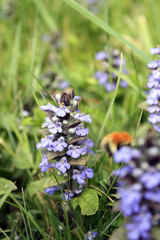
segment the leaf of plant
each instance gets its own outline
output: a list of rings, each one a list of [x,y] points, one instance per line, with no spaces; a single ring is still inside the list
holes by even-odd
[[[3,178],[0,177],[0,195],[2,195],[9,191],[10,192],[17,189],[16,185],[11,181],[7,179]]]
[[[16,155],[14,158],[14,163],[16,168],[21,169],[25,169],[34,168],[33,159],[33,157],[31,153],[26,147],[21,144],[19,144],[17,148]]]
[[[84,139],[87,137],[85,136],[81,137],[78,137],[73,139],[68,142],[68,144],[71,144]]]
[[[99,201],[98,196],[96,191],[92,189],[87,189],[85,190],[84,190],[82,194],[78,197],[72,200],[71,203],[74,205],[72,205],[74,209],[75,209],[78,204],[80,206],[82,215],[89,215],[87,216],[95,214],[98,209],[99,203]]]
[[[48,176],[44,178],[43,178],[42,182],[42,186],[44,189],[48,188],[52,186],[56,186],[57,184],[57,182],[54,176]],[[70,179],[68,177],[58,176],[56,176],[59,183],[60,184],[68,181]]]
[[[39,180],[32,182],[27,185],[27,189],[29,193],[30,196],[34,195],[35,193],[39,193],[44,192],[44,190],[42,186],[43,179]]]
[[[88,161],[90,157],[90,155],[87,156],[83,157],[82,157],[75,160],[70,161],[69,164],[72,165],[86,165],[86,164]]]
[[[48,152],[47,155],[48,160],[54,159],[54,158],[58,156],[62,156],[65,155],[65,152],[59,153],[61,152],[52,153],[54,152]]]

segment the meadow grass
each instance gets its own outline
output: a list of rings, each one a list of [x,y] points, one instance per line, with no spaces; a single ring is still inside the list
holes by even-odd
[[[112,233],[123,221],[122,213],[112,212],[114,203],[107,197],[115,199],[116,195],[112,191],[114,187],[110,177],[113,170],[117,167],[101,148],[99,143],[102,137],[109,133],[116,131],[127,131],[134,137],[142,134],[150,127],[146,123],[148,114],[137,106],[145,100],[145,87],[147,80],[146,63],[152,59],[148,50],[159,42],[160,17],[158,13],[160,2],[151,0],[133,1],[122,0],[103,1],[96,15],[86,8],[85,1],[63,0],[26,0],[22,1],[16,0],[1,0],[0,5],[0,27],[1,31],[0,46],[1,51],[0,66],[0,160],[0,177],[8,179],[15,184],[1,193],[0,206],[1,215],[0,220],[0,239],[22,239],[26,240],[43,239],[84,239],[84,235],[90,230],[96,231],[99,235],[98,239],[109,239]],[[66,226],[58,219],[57,203],[61,202],[60,197],[56,194],[52,196],[44,195],[41,183],[42,174],[39,168],[41,157],[40,151],[36,151],[36,144],[40,139],[40,129],[46,115],[37,108],[51,100],[49,94],[56,91],[51,82],[48,88],[42,76],[48,69],[61,75],[70,83],[76,94],[82,97],[80,108],[82,112],[89,113],[92,118],[92,125],[90,125],[90,137],[94,141],[96,157],[92,157],[88,164],[93,168],[95,175],[88,183],[88,187],[97,190],[99,205],[97,211],[91,216],[82,215],[79,206],[74,211],[73,223],[77,227],[70,230],[67,214],[64,210],[64,218],[66,222]],[[94,76],[96,65],[94,57],[97,52],[103,49],[107,45],[121,50],[130,74],[124,77],[130,86],[126,89],[118,88],[118,84],[115,92],[107,93],[104,87],[99,85]],[[53,45],[41,40],[44,33],[55,38]],[[28,110],[29,115],[25,117],[22,110]],[[58,48],[55,41],[60,42]]]

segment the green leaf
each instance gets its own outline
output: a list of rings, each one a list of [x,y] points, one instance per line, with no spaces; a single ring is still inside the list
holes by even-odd
[[[3,195],[0,200],[0,208],[1,208],[9,194],[10,194],[10,192],[17,189],[16,185],[12,182],[11,181],[4,178],[0,178],[0,195]]]
[[[27,149],[26,148],[24,145],[20,144],[19,145],[16,152],[16,156],[14,158],[14,163],[16,168],[21,169],[25,169],[34,168],[33,159],[33,157],[30,151]]]
[[[72,200],[71,203],[74,209],[79,205],[80,206],[82,215],[89,215],[87,216],[95,214],[98,209],[99,201],[98,196],[96,191],[92,189],[87,189],[85,190],[84,190],[82,194],[81,193],[80,197],[77,197]]]
[[[9,191],[10,193],[12,190],[16,190],[17,188],[15,184],[11,181],[4,178],[1,178],[0,176],[0,195],[2,195]]]
[[[54,176],[48,176],[44,178],[43,177],[42,184],[42,185],[44,189],[48,188],[52,186],[56,186],[58,184]],[[56,176],[59,183],[60,184],[68,181],[70,179],[68,177],[58,176]]]
[[[43,182],[43,179],[42,179],[40,180],[39,180],[32,182],[27,185],[28,192],[30,196],[35,195],[33,194],[44,192],[44,190],[42,186]]]

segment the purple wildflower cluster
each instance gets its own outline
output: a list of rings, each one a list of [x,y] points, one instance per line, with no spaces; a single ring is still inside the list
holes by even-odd
[[[152,239],[150,234],[152,227],[160,224],[160,170],[159,166],[160,162],[160,139],[150,134],[146,139],[140,139],[138,145],[137,149],[130,147],[123,147],[114,154],[114,161],[117,163],[124,163],[123,167],[114,171],[114,174],[122,179],[122,186],[118,189],[121,199],[120,198],[121,203],[120,208],[124,215],[128,217],[126,226],[128,239],[133,240],[150,240]]]
[[[95,58],[100,64],[101,70],[100,70],[95,73],[95,77],[99,82],[100,85],[104,85],[107,91],[110,92],[115,90],[118,77],[116,73],[112,72],[111,75],[112,79],[110,79],[109,70],[109,55],[107,50],[105,51],[101,51],[96,54]],[[115,49],[111,51],[111,60],[112,68],[119,70],[120,65],[121,63],[120,54],[119,50]],[[121,79],[120,81],[120,85],[122,88],[126,88],[128,86],[127,82]],[[122,73],[127,73],[127,70],[123,68],[122,71]],[[124,67],[125,63],[125,60],[123,60],[122,64]]]
[[[160,132],[160,60],[156,60],[151,62],[148,64],[148,67],[151,72],[148,76],[148,80],[147,87],[151,89],[149,91],[148,93],[147,100],[148,106],[149,104],[148,110],[150,114],[149,119],[148,117],[149,122],[153,124],[154,129],[159,132]],[[151,54],[160,55],[160,47],[158,44],[157,48],[151,48],[150,50]]]
[[[56,168],[60,173],[62,175],[67,177],[70,176],[70,189],[66,188],[62,190],[64,190],[64,195],[66,200],[69,200],[73,197],[81,193],[83,188],[86,184],[86,178],[92,178],[94,174],[92,169],[85,166],[88,159],[85,155],[90,154],[94,154],[91,149],[94,145],[90,138],[86,138],[89,132],[88,128],[85,128],[83,122],[91,123],[92,120],[89,114],[79,113],[78,106],[81,99],[79,96],[75,96],[72,88],[67,88],[61,95],[57,94],[51,97],[55,100],[56,106],[55,106],[50,103],[41,106],[40,109],[46,112],[48,116],[46,117],[45,121],[42,125],[44,136],[41,140],[41,142],[36,145],[37,149],[41,149],[45,153],[42,157],[41,163],[40,164],[41,172],[44,172],[51,168]],[[56,191],[59,190],[59,186],[53,186],[46,189],[45,190],[46,193],[52,194]],[[83,161],[80,160],[83,158]]]
[[[96,238],[97,234],[97,232],[92,231],[88,231],[88,232],[85,237],[84,240],[91,240]]]

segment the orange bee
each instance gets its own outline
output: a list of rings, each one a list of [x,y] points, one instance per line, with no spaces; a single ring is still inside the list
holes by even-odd
[[[107,135],[103,138],[101,142],[101,146],[108,152],[109,156],[112,156],[114,152],[121,148],[122,146],[131,145],[131,144],[133,140],[129,133],[125,132],[114,132],[112,133]]]

